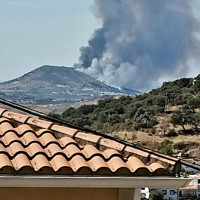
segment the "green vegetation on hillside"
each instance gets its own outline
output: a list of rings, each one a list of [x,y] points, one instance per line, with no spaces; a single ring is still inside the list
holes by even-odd
[[[186,125],[190,125],[193,132],[194,131],[199,131],[200,121],[200,113],[197,108],[200,108],[200,74],[195,78],[183,78],[173,81],[163,83],[162,87],[155,89],[148,93],[145,93],[134,98],[128,96],[117,99],[113,98],[108,99],[100,100],[98,105],[84,105],[77,109],[73,108],[69,108],[60,115],[55,116],[82,127],[86,127],[106,133],[116,131],[128,130],[127,131],[139,130],[147,128],[151,128],[157,124],[156,116],[171,112],[169,107],[177,106],[177,108],[172,114],[171,120],[174,125],[178,125],[182,126],[184,132]]]

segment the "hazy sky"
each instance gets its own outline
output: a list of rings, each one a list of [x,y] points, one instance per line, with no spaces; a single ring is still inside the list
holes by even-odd
[[[45,64],[61,66],[71,66],[76,62],[77,62],[80,55],[79,48],[87,45],[88,40],[97,28],[101,27],[102,21],[96,19],[91,8],[95,0],[0,0],[0,68],[1,72],[0,81],[4,81],[21,76],[29,71]],[[200,71],[199,64],[191,60],[189,63],[190,68],[188,76],[196,76]],[[193,7],[197,17],[200,17],[199,11],[200,7],[200,0],[193,0],[193,4],[196,3]]]
[[[86,45],[88,40],[93,32],[97,27],[101,26],[101,22],[96,19],[91,11],[91,7],[93,3],[93,0],[0,0],[0,68],[1,72],[0,81],[8,80],[19,76],[37,67],[45,64],[62,66],[71,66],[77,61],[80,54],[79,49],[81,46]]]

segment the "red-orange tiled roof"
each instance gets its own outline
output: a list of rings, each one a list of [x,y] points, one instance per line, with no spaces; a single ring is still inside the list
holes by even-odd
[[[56,124],[50,121],[47,121],[19,113],[0,108],[0,174],[54,174],[77,175],[116,175],[145,176],[170,175],[170,167],[176,163],[177,159],[167,160],[169,159],[156,156],[147,151],[126,145],[116,141],[88,132],[84,132],[77,129]]]

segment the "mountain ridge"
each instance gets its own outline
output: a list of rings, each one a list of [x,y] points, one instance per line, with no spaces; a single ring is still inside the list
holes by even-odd
[[[70,102],[74,102],[82,100],[88,100],[98,98],[104,96],[121,95],[126,93],[118,89],[107,85],[93,78],[86,74],[76,70],[72,67],[56,66],[44,65],[33,70],[21,76],[12,80],[0,83],[0,97],[16,102],[21,103],[35,103],[39,104],[54,103]],[[137,94],[137,91],[133,91],[132,95]]]

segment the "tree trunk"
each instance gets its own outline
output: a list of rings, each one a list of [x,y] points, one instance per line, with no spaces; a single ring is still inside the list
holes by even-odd
[[[181,124],[182,127],[185,132],[186,130],[183,124]]]

